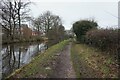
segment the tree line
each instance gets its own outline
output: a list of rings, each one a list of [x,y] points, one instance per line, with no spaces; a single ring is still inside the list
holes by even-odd
[[[33,18],[32,23],[33,24],[35,29],[44,33],[45,33],[45,34],[48,38],[49,39],[54,39],[55,40],[56,38],[56,41],[64,39],[65,37],[64,38],[65,33],[65,29],[63,25],[62,26],[62,21],[60,17],[57,15],[52,14],[52,12],[48,11],[45,12],[36,18]]]
[[[8,40],[10,41],[14,41],[16,39],[20,41],[21,40],[22,40],[21,28],[23,23],[30,21],[31,21],[34,28],[34,30],[38,31],[38,39],[40,36],[39,37],[40,33],[40,32],[44,33],[44,35],[50,39],[62,40],[64,38],[65,30],[64,26],[62,25],[62,21],[60,17],[57,15],[51,13],[53,12],[47,11],[41,14],[36,18],[32,17],[29,13],[30,11],[29,6],[33,3],[29,1],[24,2],[21,0],[1,0],[0,3],[0,26],[2,26],[2,27],[5,31],[7,35]]]

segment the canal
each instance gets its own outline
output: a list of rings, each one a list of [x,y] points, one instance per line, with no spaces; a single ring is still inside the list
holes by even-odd
[[[32,59],[34,57],[44,52],[49,46],[54,45],[49,43],[51,42],[41,42],[43,43],[39,42],[28,42],[30,43],[26,42],[28,43],[19,43],[4,45],[2,45],[2,50],[0,50],[0,52],[2,55],[2,78],[4,78],[11,74],[13,72],[17,69],[18,69],[23,66],[29,63]]]

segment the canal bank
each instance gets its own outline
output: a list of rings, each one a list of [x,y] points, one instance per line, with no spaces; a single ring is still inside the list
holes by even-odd
[[[32,59],[34,57],[44,52],[47,48],[47,43],[45,42],[25,42],[27,43],[23,42],[25,43],[19,43],[11,44],[3,45],[1,50],[0,51],[0,52],[2,56],[2,76],[3,78],[9,75],[17,69],[18,69],[23,66],[29,63]]]
[[[39,77],[40,78],[44,78],[48,77],[52,74],[53,70],[50,68],[54,66],[53,64],[55,63],[53,62],[56,58],[57,57],[56,53],[59,52],[61,51],[59,50],[62,50],[65,46],[66,45],[69,43],[69,40],[65,40],[49,48],[44,53],[37,56],[28,64],[22,67],[14,72],[9,76],[6,78],[31,78],[29,77],[35,78]]]

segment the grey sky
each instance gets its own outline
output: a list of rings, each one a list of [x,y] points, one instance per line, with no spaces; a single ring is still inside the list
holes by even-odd
[[[54,14],[58,15],[62,18],[63,22],[63,26],[64,25],[66,29],[70,29],[72,26],[73,22],[77,21],[77,20],[89,18],[94,18],[98,23],[100,27],[104,27],[104,28],[108,26],[111,26],[109,27],[116,25],[114,26],[118,25],[118,18],[117,20],[118,14],[118,2],[73,2],[75,1],[71,2],[68,2],[64,1],[60,2],[50,1],[52,2],[48,1],[50,2],[46,1],[42,1],[44,2],[35,2],[34,1],[35,5],[31,5],[31,15],[33,15],[35,17],[39,16],[42,13],[48,10],[52,12]],[[111,1],[113,0],[109,0]]]

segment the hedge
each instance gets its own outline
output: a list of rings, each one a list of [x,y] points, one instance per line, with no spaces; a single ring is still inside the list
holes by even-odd
[[[120,49],[120,43],[119,45],[120,41],[119,43],[120,39],[120,36],[119,38],[120,32],[118,29],[93,29],[95,30],[91,30],[87,32],[85,37],[86,39],[86,43],[93,46],[100,48],[102,50],[108,51],[111,52],[117,52],[118,49]]]

